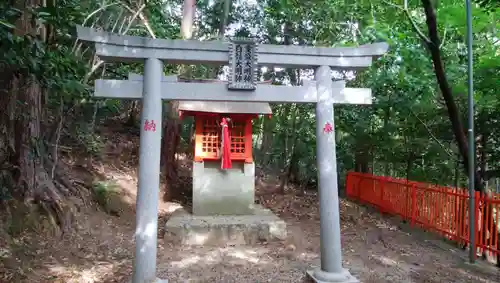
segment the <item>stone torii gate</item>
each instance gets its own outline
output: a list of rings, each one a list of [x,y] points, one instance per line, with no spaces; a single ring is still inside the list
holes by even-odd
[[[333,109],[333,103],[371,104],[371,89],[346,89],[344,81],[332,82],[331,68],[342,70],[369,68],[373,59],[387,53],[387,43],[378,43],[351,48],[347,47],[334,48],[270,45],[259,45],[257,52],[256,44],[244,39],[230,42],[218,41],[170,40],[118,35],[82,27],[77,27],[79,40],[95,43],[96,54],[103,60],[118,62],[145,62],[144,77],[131,76],[128,80],[96,80],[95,85],[95,96],[128,99],[143,99],[141,123],[146,124],[141,128],[138,193],[136,208],[136,253],[134,266],[133,283],[149,283],[156,280],[157,227],[161,137],[162,99],[171,100],[220,101],[302,103],[316,103],[317,162],[319,183],[321,267],[306,272],[314,282],[359,282],[342,265],[339,207]],[[202,84],[189,82],[177,82],[173,79],[163,77],[163,60],[170,63],[230,65],[231,69],[229,84],[219,83]],[[315,81],[306,82],[301,86],[277,86],[256,84],[255,69],[261,65],[300,68],[315,68]],[[155,127],[149,126],[152,120]]]

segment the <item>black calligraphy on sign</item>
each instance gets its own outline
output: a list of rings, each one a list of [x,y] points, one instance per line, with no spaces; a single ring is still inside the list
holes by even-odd
[[[253,66],[254,68],[253,60],[254,56],[253,51],[254,51],[251,45],[247,45],[245,49],[244,60],[245,67],[244,72],[244,77],[243,79],[245,83],[253,83]]]
[[[234,69],[235,75],[235,82],[238,83],[243,81],[243,57],[242,46],[240,45],[236,45],[235,54],[235,71]]]
[[[256,70],[256,45],[254,41],[250,39],[238,39],[240,40],[235,40],[231,43],[230,56],[230,68],[231,68],[228,88],[236,90],[254,90],[256,86],[255,80],[256,76],[255,74]]]

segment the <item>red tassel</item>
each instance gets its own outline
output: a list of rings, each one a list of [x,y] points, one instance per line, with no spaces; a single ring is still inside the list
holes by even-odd
[[[232,165],[230,155],[230,149],[231,143],[227,120],[226,118],[222,118],[221,127],[222,125],[222,149],[221,168],[224,169],[228,169],[232,168]]]

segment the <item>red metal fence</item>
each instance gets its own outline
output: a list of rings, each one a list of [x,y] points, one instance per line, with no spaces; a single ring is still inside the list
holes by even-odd
[[[348,197],[377,207],[381,212],[400,216],[415,226],[419,226],[460,244],[464,245],[469,243],[468,213],[469,197],[467,190],[398,179],[354,172],[349,172],[346,181],[346,192]],[[500,194],[493,194],[489,196],[476,192],[475,197],[475,205],[477,209],[475,215],[476,229],[475,246],[490,256],[500,256],[498,234],[500,215]]]

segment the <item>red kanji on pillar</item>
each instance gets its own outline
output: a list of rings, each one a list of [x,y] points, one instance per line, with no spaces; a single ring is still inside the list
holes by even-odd
[[[151,131],[155,132],[156,130],[156,125],[154,121],[155,120],[148,121],[150,120],[145,120],[144,126],[144,130],[147,131]]]
[[[228,169],[232,168],[231,158],[230,154],[231,154],[230,150],[231,144],[227,120],[226,118],[222,118],[222,121],[220,125],[222,126],[222,146],[221,144],[222,149],[221,168],[224,169]]]
[[[323,130],[324,133],[331,133],[333,130],[333,126],[328,122],[327,122],[324,127]]]

